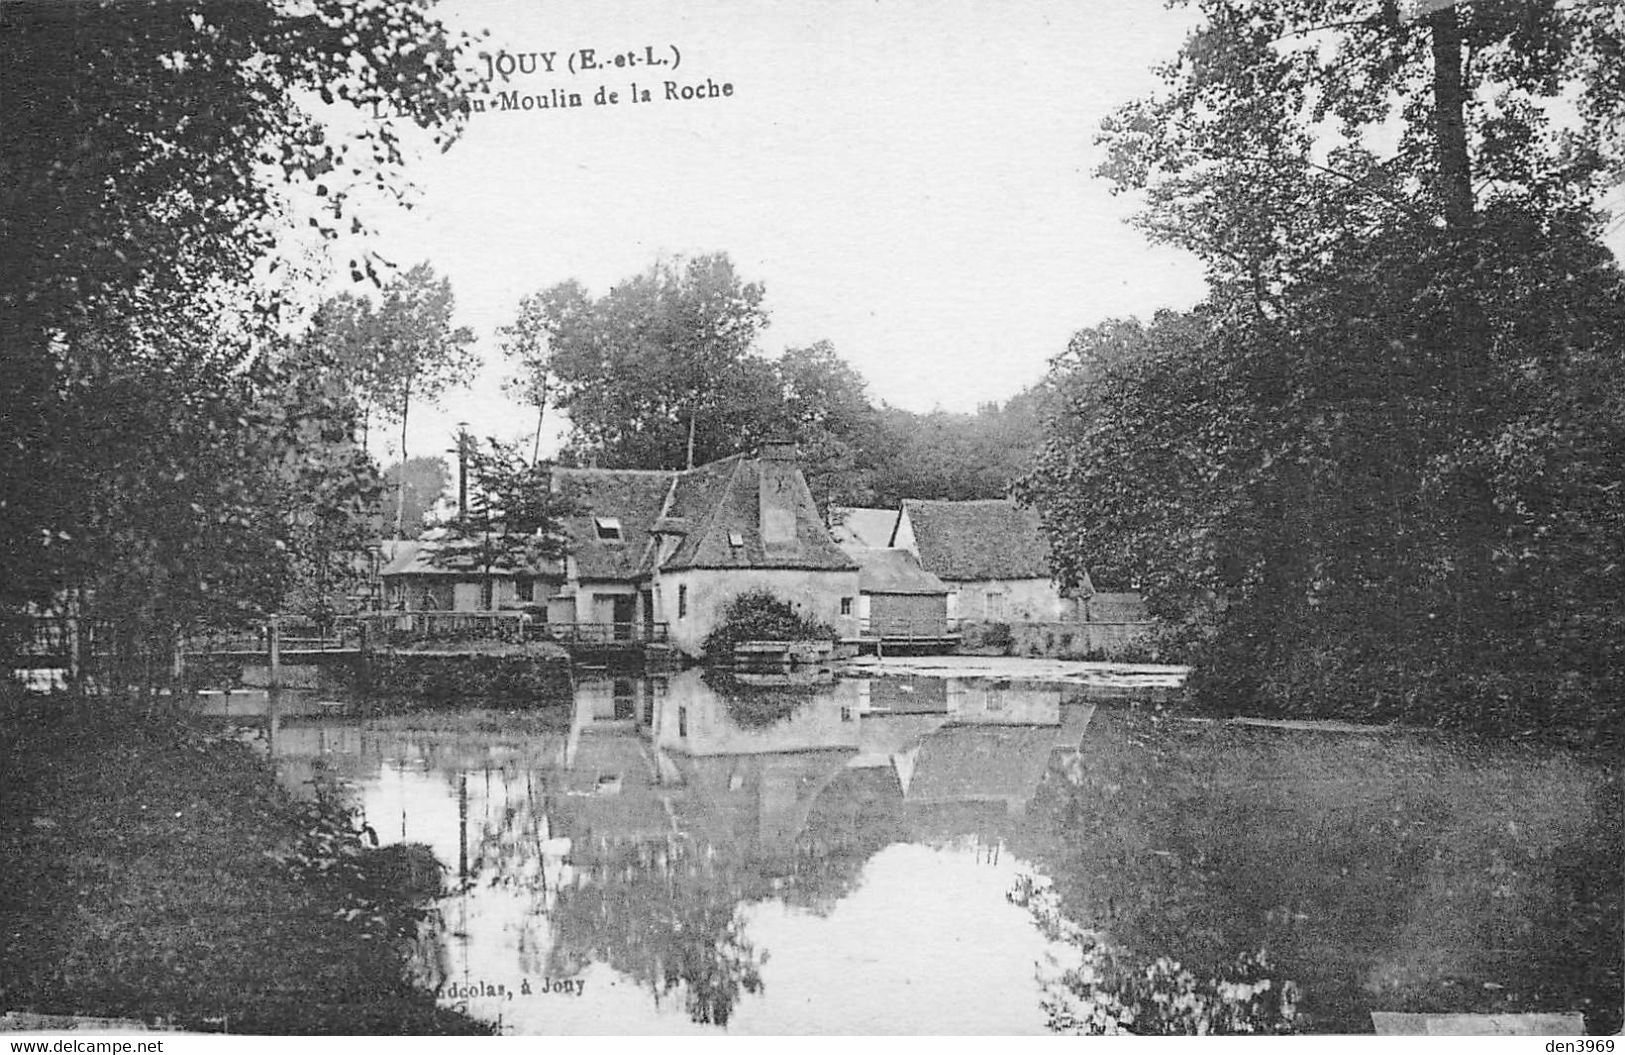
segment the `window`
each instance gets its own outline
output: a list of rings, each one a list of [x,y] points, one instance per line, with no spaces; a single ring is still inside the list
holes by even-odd
[[[604,541],[623,541],[623,535],[621,523],[617,517],[595,517],[594,520],[598,539]]]
[[[842,597],[840,600],[840,615],[845,616],[849,616],[853,614],[853,598],[849,597]]]
[[[516,599],[522,602],[530,603],[534,601],[534,580],[527,577],[517,577],[514,586]]]
[[[687,613],[687,585],[679,585],[678,592],[678,618],[685,618]]]

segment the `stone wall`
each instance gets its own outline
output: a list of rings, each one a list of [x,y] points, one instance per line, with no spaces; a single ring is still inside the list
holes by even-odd
[[[1057,621],[1014,623],[967,622],[962,625],[962,652],[1067,659],[1150,661],[1156,658],[1158,624],[1154,622],[1098,622]]]

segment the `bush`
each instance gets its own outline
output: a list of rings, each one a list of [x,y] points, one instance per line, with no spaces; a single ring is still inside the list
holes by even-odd
[[[769,590],[758,588],[737,595],[727,605],[719,622],[705,639],[703,647],[706,654],[714,656],[730,653],[735,643],[752,640],[791,641],[835,641],[839,637],[833,628],[798,611],[795,605],[776,596]]]

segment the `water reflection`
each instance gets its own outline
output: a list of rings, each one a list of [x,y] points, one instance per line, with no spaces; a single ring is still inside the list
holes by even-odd
[[[280,775],[293,788],[319,778],[349,785],[366,820],[387,841],[425,843],[450,870],[453,893],[439,902],[436,927],[425,938],[422,980],[455,1002],[516,1032],[676,1031],[724,1026],[743,1031],[1038,1032],[1043,1025],[1032,967],[1052,943],[1003,894],[1024,866],[1001,848],[1012,839],[1028,840],[1026,812],[1060,747],[1076,748],[1093,708],[1063,703],[1059,687],[840,680],[809,686],[739,684],[690,671],[664,679],[606,679],[582,684],[568,709],[515,715],[446,712],[360,720],[308,713],[279,719],[273,744]],[[952,892],[930,937],[912,933],[919,907]],[[844,945],[832,936],[847,933],[861,912],[864,936]],[[781,942],[769,936],[810,927],[825,934]],[[927,856],[886,853],[899,845],[919,847]],[[974,970],[943,971],[948,955]],[[821,1008],[822,1022],[807,1023],[808,1008]]]
[[[1058,687],[975,680],[882,678],[789,685],[733,682],[692,671],[666,679],[604,679],[583,684],[570,704],[524,712],[439,711],[357,718],[336,702],[291,697],[280,711],[248,697],[210,704],[235,721],[259,714],[282,780],[299,793],[318,781],[346,785],[364,820],[387,842],[424,845],[446,868],[446,890],[422,939],[422,981],[456,1004],[518,1033],[1032,1033],[1055,1029],[1369,1031],[1371,1011],[1584,1011],[1593,1031],[1619,1028],[1623,801],[1618,759],[1415,733],[1325,734],[1166,720],[1148,710],[1096,709]]]

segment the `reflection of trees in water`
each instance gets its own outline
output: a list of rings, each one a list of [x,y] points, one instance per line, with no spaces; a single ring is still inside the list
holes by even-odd
[[[779,894],[787,904],[825,916],[857,887],[867,863],[879,850],[905,838],[902,802],[893,772],[888,769],[848,770],[821,792],[794,844],[789,883]]]
[[[1369,1010],[1476,1012],[1585,1009],[1599,1023],[1619,1020],[1620,807],[1597,787],[1600,767],[1530,749],[1404,734],[1373,737],[1239,729],[1161,721],[1141,713],[1098,714],[1081,752],[1067,763],[1057,798],[1044,806],[1063,842],[1027,858],[1050,877],[1067,915],[1103,932],[1146,964],[1176,959],[1199,977],[1217,977],[1236,963],[1236,951],[1268,949],[1277,972],[1303,985],[1301,1028],[1342,1032],[1369,1029]],[[1576,950],[1606,947],[1612,956],[1587,959]]]
[[[554,942],[546,970],[550,977],[568,977],[599,960],[651,989],[657,1002],[681,987],[688,1013],[694,1022],[727,1025],[742,993],[761,991],[760,967],[768,957],[746,941],[738,907],[765,894],[761,877],[728,853],[677,838],[606,846],[590,861],[577,861],[578,882],[561,890],[552,915]]]
[[[789,720],[803,705],[830,691],[828,683],[754,685],[742,680],[727,668],[705,667],[701,675],[703,682],[722,699],[727,716],[741,729],[762,730]]]
[[[1625,795],[1620,772],[1615,767],[1593,792],[1589,823],[1579,836],[1553,852],[1551,895],[1530,921],[1531,931],[1553,935],[1538,950],[1530,971],[1538,997],[1557,1007],[1580,993],[1573,1005],[1584,1012],[1588,1033],[1602,1035],[1619,1034],[1622,1024],[1622,995],[1625,991],[1625,943],[1620,942],[1620,924],[1625,915]]]
[[[415,931],[406,942],[409,979],[416,988],[435,993],[452,978],[451,962],[444,936],[448,929],[441,905],[433,905],[426,910]]]
[[[492,885],[534,887],[542,881],[541,846],[551,833],[546,813],[546,786],[543,777],[531,769],[508,764],[496,769],[488,768],[465,776],[482,808],[478,817],[469,817],[468,862],[467,882],[485,881]]]
[[[1042,1002],[1051,1029],[1057,1032],[1086,1034],[1187,1035],[1289,1033],[1294,1029],[1298,991],[1296,984],[1271,977],[1271,967],[1265,952],[1247,953],[1199,974],[1169,956],[1150,956],[1116,943],[1065,918],[1053,890],[1022,875],[1009,896],[1012,902],[1029,909],[1042,933],[1052,941],[1064,942],[1076,948],[1080,963],[1044,980],[1046,995]]]

